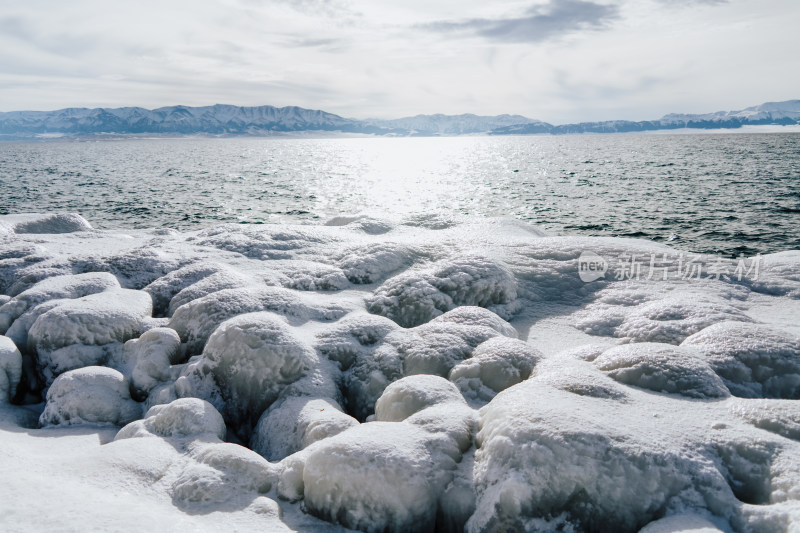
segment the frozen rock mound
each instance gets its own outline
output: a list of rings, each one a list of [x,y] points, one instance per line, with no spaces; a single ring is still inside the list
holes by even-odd
[[[277,398],[282,390],[308,373],[317,363],[316,355],[311,346],[295,335],[283,317],[267,312],[239,315],[221,324],[210,337],[200,362],[204,373],[212,375],[221,392],[225,405],[223,415],[234,431],[248,438],[261,415]]]
[[[21,354],[12,340],[7,337],[0,335],[0,403],[4,403],[10,401],[15,396],[17,387],[22,376],[22,358]]]
[[[120,348],[122,343],[139,335],[142,322],[152,312],[152,301],[145,292],[124,289],[116,289],[87,296],[82,298],[50,302],[49,308],[35,320],[28,334],[28,348],[38,353],[38,365],[47,386],[59,375],[68,370],[106,363],[111,355],[111,350]]]
[[[250,443],[250,448],[271,461],[278,461],[319,441],[336,435],[350,428],[358,425],[358,421],[343,412],[337,403],[328,398],[312,398],[305,396],[296,396],[277,403],[263,414],[256,427]]]
[[[111,273],[86,273],[82,274],[60,276],[56,276],[42,280],[29,289],[24,291],[0,306],[0,333],[5,333],[12,323],[27,311],[42,303],[52,300],[78,298],[120,287],[118,280]]]
[[[45,426],[85,424],[104,424],[122,426],[143,416],[141,406],[130,398],[129,383],[120,372],[106,367],[90,366],[67,372],[57,377],[47,392],[47,402],[44,410],[40,417],[40,425]]]
[[[270,311],[290,317],[301,322],[311,319],[324,320],[333,320],[346,314],[346,309],[335,304],[327,305],[296,291],[279,287],[261,286],[222,290],[209,294],[178,307],[169,322],[169,327],[176,330],[185,344],[187,352],[191,354],[200,353],[212,332],[223,322],[238,315],[263,311]]]
[[[390,318],[403,327],[413,327],[424,323],[458,306],[464,305],[486,307],[493,307],[500,312],[517,298],[517,286],[516,279],[508,268],[500,263],[484,257],[466,257],[434,263],[430,268],[404,273],[389,279],[376,290],[367,302],[369,311]]]
[[[694,398],[724,398],[730,394],[722,381],[705,361],[700,353],[688,348],[658,343],[636,343],[611,348],[595,359],[593,364],[617,381],[657,392],[683,395]]]
[[[424,375],[417,375],[398,380],[388,386],[376,404],[375,419],[379,421],[396,422],[401,422],[419,411],[437,404],[452,402],[463,402],[460,392],[453,384],[436,376]]]
[[[539,351],[522,341],[506,337],[495,337],[484,342],[477,347],[470,358],[456,365],[450,372],[449,378],[460,390],[465,397],[486,401],[492,400],[495,394],[528,378],[539,360],[543,357]]]
[[[117,434],[114,440],[152,436],[167,438],[181,438],[211,435],[221,440],[225,438],[226,428],[223,418],[211,404],[203,400],[195,398],[182,398],[167,404],[154,406],[147,411],[144,419],[132,422],[124,427]]]
[[[172,375],[171,366],[181,361],[180,339],[177,333],[170,328],[157,327],[147,331],[137,339],[132,339],[126,342],[123,347],[123,358],[132,365],[130,377],[132,394],[137,401],[146,398],[150,391],[159,384],[169,381]]]
[[[378,401],[379,408],[378,421],[356,426],[310,447],[299,457],[286,458],[292,474],[300,470],[302,481],[294,481],[301,488],[305,504],[312,514],[348,527],[368,532],[434,531],[443,493],[454,477],[458,462],[462,460],[462,453],[471,445],[472,411],[466,407],[457,389],[442,377],[418,375],[406,378],[391,385]]]
[[[70,233],[82,231],[93,231],[91,225],[82,217],[74,212],[69,214],[16,215],[4,217],[4,221],[9,224],[13,232],[20,234],[49,234]]]
[[[711,326],[686,339],[681,345],[694,348],[704,354],[709,364],[722,379],[733,394],[742,397],[754,398],[758,397],[796,399],[800,398],[800,338],[762,325],[733,322],[726,322]]]

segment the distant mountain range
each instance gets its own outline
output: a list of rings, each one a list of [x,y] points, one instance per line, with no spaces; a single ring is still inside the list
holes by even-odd
[[[771,102],[738,111],[723,111],[706,114],[669,114],[657,120],[634,122],[625,120],[556,125],[516,115],[481,116],[471,114],[455,115],[421,115],[391,120],[369,119],[365,120],[351,119],[322,111],[293,107],[276,108],[272,106],[242,107],[221,104],[201,107],[173,106],[149,110],[137,107],[113,108],[70,108],[53,111],[28,111],[0,112],[0,139],[60,136],[131,135],[264,135],[298,132],[335,132],[395,136],[442,136],[476,134],[501,135],[603,133],[635,132],[686,128],[703,129],[733,129],[748,125],[800,125],[800,99],[782,102]]]

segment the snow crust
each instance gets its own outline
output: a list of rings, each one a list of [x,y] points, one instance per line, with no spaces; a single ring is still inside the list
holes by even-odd
[[[186,233],[158,230],[118,233],[91,230],[73,216],[0,216],[0,467],[6,475],[0,487],[0,529],[14,531],[50,529],[95,530],[171,529],[216,530],[418,532],[441,531],[661,531],[791,532],[800,526],[800,252],[765,255],[759,276],[680,278],[681,252],[664,245],[628,239],[549,236],[520,222],[427,214],[394,220],[363,216],[339,217],[325,225],[279,226],[223,225]],[[627,255],[658,256],[662,276],[620,279],[611,274],[588,283],[579,278],[579,256],[588,251],[608,259]],[[33,515],[16,512],[42,493],[51,502]],[[128,517],[130,526],[114,522],[114,516]]]

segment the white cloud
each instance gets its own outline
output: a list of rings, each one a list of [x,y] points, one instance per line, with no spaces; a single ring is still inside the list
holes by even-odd
[[[652,119],[671,111],[704,112],[799,97],[800,78],[795,58],[800,42],[793,25],[800,15],[800,5],[793,0],[765,0],[759,3],[698,0],[510,0],[488,3],[475,0],[371,0],[222,0],[211,3],[142,1],[134,4],[79,0],[67,3],[45,0],[34,3],[5,4],[0,21],[0,104],[2,110],[135,105],[151,107],[173,104],[301,105],[355,117],[392,117],[420,113],[518,113],[556,123],[617,118]]]

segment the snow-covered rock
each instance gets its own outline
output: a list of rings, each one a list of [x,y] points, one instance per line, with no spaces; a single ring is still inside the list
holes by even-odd
[[[331,399],[302,396],[295,396],[276,403],[262,415],[254,431],[249,447],[271,461],[278,461],[319,441],[338,434],[359,424],[357,420],[341,411],[341,407]]]
[[[177,364],[181,360],[180,339],[177,333],[169,328],[157,327],[147,331],[138,338],[127,341],[123,347],[123,358],[132,368],[130,376],[132,394],[138,399],[143,399],[160,383],[167,382],[171,376],[171,365]]]
[[[40,422],[42,426],[85,424],[107,424],[123,426],[142,416],[141,405],[131,399],[129,392],[129,383],[120,372],[106,367],[88,366],[66,372],[58,376],[48,390],[46,407],[40,417]]]
[[[471,357],[458,364],[451,370],[449,378],[460,390],[464,396],[485,401],[491,400],[495,394],[528,378],[539,360],[543,357],[540,352],[525,342],[506,337],[495,337],[482,343],[476,348]]]
[[[111,350],[120,349],[122,343],[138,336],[143,319],[152,313],[152,301],[145,292],[123,289],[117,289],[101,292],[80,298],[51,301],[39,306],[47,306],[47,310],[35,319],[28,333],[28,348],[37,352],[39,369],[48,385],[60,374],[66,371],[83,367],[106,363],[112,355]]]
[[[744,397],[754,397],[800,399],[800,337],[782,332],[763,325],[734,322],[724,322],[708,327],[686,339],[682,344],[698,350],[704,354],[708,362],[734,395]]]
[[[317,357],[310,345],[296,335],[281,316],[268,312],[258,312],[240,315],[223,322],[210,337],[199,363],[204,373],[212,375],[221,392],[225,404],[223,414],[230,428],[247,439],[264,411],[273,403],[284,388],[306,375],[317,363]]]
[[[472,256],[435,263],[428,268],[405,272],[384,282],[367,301],[370,312],[389,317],[404,327],[413,327],[424,323],[460,305],[491,307],[501,312],[517,298],[517,286],[515,278],[508,268],[501,263],[482,257]],[[504,316],[509,317],[511,312],[506,312]]]
[[[225,438],[226,428],[223,418],[211,404],[203,400],[195,398],[181,398],[167,404],[154,406],[148,410],[143,419],[132,422],[126,425],[117,434],[114,440],[151,436],[157,436],[167,438],[176,438],[195,437],[210,434],[221,440]]]
[[[721,380],[699,353],[691,349],[668,344],[652,343],[634,343],[611,348],[595,359],[593,364],[617,381],[657,392],[679,394],[695,398],[721,398],[729,396],[729,392]]]
[[[14,397],[18,385],[22,376],[22,356],[13,341],[7,337],[0,335],[0,403],[4,403],[9,401]]]

